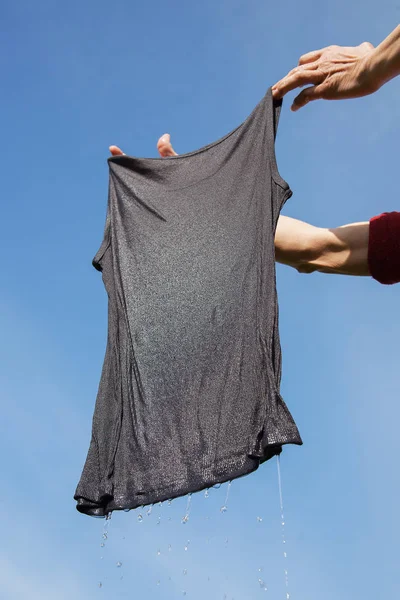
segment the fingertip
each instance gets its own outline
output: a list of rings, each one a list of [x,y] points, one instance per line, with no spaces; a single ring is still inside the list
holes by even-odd
[[[111,145],[109,148],[110,153],[114,156],[116,156],[125,155],[120,148],[114,145]]]

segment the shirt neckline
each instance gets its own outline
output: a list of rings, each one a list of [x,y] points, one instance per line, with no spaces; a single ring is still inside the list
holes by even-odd
[[[245,120],[232,130],[220,138],[204,146],[192,151],[175,156],[161,157],[139,157],[125,154],[116,156],[112,156],[107,159],[107,163],[117,163],[123,160],[129,159],[137,161],[149,162],[160,161],[171,161],[182,160],[204,152],[218,145],[227,139],[247,124],[258,109],[261,103],[266,100],[268,101],[272,95],[272,89],[270,86],[262,99],[254,108]]]

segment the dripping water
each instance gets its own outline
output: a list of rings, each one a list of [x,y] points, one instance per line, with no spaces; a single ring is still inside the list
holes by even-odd
[[[232,483],[232,481],[229,481],[229,484],[228,484],[226,496],[224,504],[220,509],[221,514],[222,513],[225,513],[228,509],[227,505],[228,503],[229,494]]]
[[[189,516],[191,504],[192,493],[189,493],[188,496],[187,504],[185,514],[181,521],[183,523],[181,524],[186,524],[189,520]]]
[[[261,574],[263,571],[263,567],[259,567],[258,570],[258,582],[259,586],[262,590],[267,591],[267,587],[263,579]],[[263,522],[263,518],[264,517],[258,516],[256,518],[258,524],[264,523]]]
[[[285,522],[283,501],[282,488],[281,474],[280,461],[280,457],[278,453],[277,458],[278,484],[281,516],[282,536],[283,549],[284,567],[284,571],[286,594],[286,600],[290,600],[289,585],[288,571],[287,562],[286,537],[285,532]]]
[[[103,529],[100,546],[101,550],[100,556],[100,560],[104,560],[104,549],[105,549],[109,534],[109,524],[111,519],[112,513],[113,512],[106,513]],[[102,581],[98,581],[98,588],[102,588],[103,584]]]

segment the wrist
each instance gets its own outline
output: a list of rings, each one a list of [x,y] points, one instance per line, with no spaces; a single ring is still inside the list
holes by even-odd
[[[386,58],[379,48],[375,48],[370,54],[363,59],[364,63],[362,71],[363,76],[369,89],[374,92],[380,89],[388,79],[387,74],[387,62]]]
[[[394,77],[400,74],[400,24],[385,40],[366,57],[369,67],[370,76],[377,87],[377,89]]]

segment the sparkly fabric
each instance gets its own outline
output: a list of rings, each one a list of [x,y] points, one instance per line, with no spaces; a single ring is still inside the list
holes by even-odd
[[[274,234],[281,207],[292,194],[288,185],[279,175],[275,159],[274,143],[281,102],[275,103],[270,89],[244,122],[222,138],[194,152],[167,158],[110,157],[109,201],[103,242],[92,263],[101,272],[109,300],[107,348],[93,418],[91,443],[75,496],[78,511],[100,517],[113,510],[133,508],[194,492],[253,472],[262,462],[281,452],[283,443],[302,444],[299,432],[279,392],[281,367],[274,257]]]

